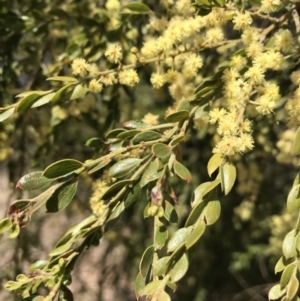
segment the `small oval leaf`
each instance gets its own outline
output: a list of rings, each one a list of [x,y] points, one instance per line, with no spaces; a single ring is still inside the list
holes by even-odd
[[[149,13],[150,11],[150,10],[146,5],[142,3],[137,2],[135,3],[129,3],[123,7],[127,9],[128,9],[133,12],[142,14],[145,13]]]
[[[218,200],[211,200],[213,201],[209,201],[204,210],[203,213],[207,225],[211,225],[215,223],[218,219],[220,215],[221,209],[220,201]]]
[[[170,240],[168,244],[167,250],[168,252],[172,252],[178,247],[184,243],[185,243],[187,238],[192,231],[193,231],[193,227],[189,226],[191,227],[183,228],[182,228],[176,231],[173,236]]]
[[[156,261],[153,267],[153,276],[160,276],[165,275],[169,267],[170,261],[169,263],[170,256],[160,258],[158,261]]]
[[[286,286],[289,282],[296,268],[295,262],[294,262],[290,264],[283,270],[282,276],[281,274],[280,284],[282,288],[285,288]]]
[[[10,108],[0,113],[0,122],[2,122],[10,117],[15,112],[15,108],[13,107],[11,108]]]
[[[160,174],[158,171],[159,167],[159,161],[160,160],[156,159],[155,160],[151,162],[143,174],[140,182],[140,186],[143,187],[149,183],[159,178]]]
[[[133,182],[130,180],[121,180],[123,181],[119,181],[110,186],[106,192],[101,196],[102,200],[109,200],[111,198],[119,191],[125,186]]]
[[[286,290],[284,288],[282,291],[280,284],[277,284],[273,286],[269,292],[268,295],[269,300],[277,300],[283,296],[285,294]]]
[[[170,272],[170,281],[172,282],[176,282],[180,280],[186,273],[188,269],[189,265],[188,258],[186,253],[184,253],[181,257],[175,264],[172,268]]]
[[[0,221],[0,234],[1,234],[11,229],[13,225],[11,219],[7,218],[6,218]]]
[[[47,200],[46,204],[47,212],[56,212],[65,208],[72,200],[77,190],[77,179],[72,183],[67,183],[65,184],[55,191],[53,195]]]
[[[109,170],[109,175],[112,177],[119,178],[123,177],[132,171],[139,166],[142,161],[141,159],[135,158],[128,158],[123,160],[122,160],[113,165]]]
[[[217,153],[218,154],[214,154],[210,159],[207,166],[208,173],[210,177],[214,171],[218,169],[221,164],[223,160],[223,156],[221,154]]]
[[[183,110],[182,111],[178,111],[169,115],[166,117],[165,118],[166,121],[171,123],[175,122],[179,122],[184,120],[188,118],[189,116],[189,111]]]
[[[292,300],[295,295],[297,294],[299,287],[299,281],[294,274],[291,278],[289,283],[288,284],[287,289],[286,296],[288,300]]]
[[[291,190],[288,196],[287,201],[287,207],[288,213],[293,214],[291,213],[298,212],[300,208],[300,184],[299,184],[295,186],[291,189]]]
[[[43,172],[41,171],[37,171],[28,174],[22,177],[18,182],[16,186],[16,188],[19,188],[23,190],[28,191],[40,189],[45,189],[49,187],[50,187],[53,182],[53,179],[50,179],[43,176]]]
[[[141,277],[145,279],[146,278],[150,268],[152,264],[154,252],[154,246],[149,246],[144,252],[140,262],[139,269]]]
[[[152,150],[153,154],[159,158],[164,158],[170,155],[171,155],[172,147],[162,143],[157,143],[152,146]]]
[[[205,230],[206,226],[203,220],[200,220],[193,230],[191,234],[187,237],[187,239],[185,243],[187,249],[191,248],[201,237],[203,234]]]
[[[167,228],[163,225],[164,226],[157,227],[156,232],[155,230],[154,245],[155,249],[161,249],[163,248],[168,237],[168,233]]]
[[[75,171],[83,166],[83,163],[79,161],[72,159],[63,159],[65,160],[61,160],[54,163],[49,166],[44,170],[43,175],[44,176],[51,179],[67,175]]]
[[[180,163],[176,160],[175,159],[174,166],[174,170],[175,174],[181,178],[182,179],[188,182],[188,183],[191,182],[192,178],[192,176],[190,172],[184,165]]]
[[[84,96],[89,90],[87,87],[80,84],[78,85],[76,85],[74,89],[70,98],[70,100],[74,100]]]
[[[292,230],[285,236],[282,247],[283,254],[286,259],[294,257],[296,255],[295,240],[295,230]]]
[[[221,186],[224,193],[226,195],[229,193],[233,186],[235,182],[236,178],[236,170],[235,166],[231,163],[229,162],[227,162],[220,166],[221,176]]]
[[[154,131],[144,131],[134,136],[132,140],[133,144],[137,144],[144,141],[151,141],[156,140],[161,138],[163,136],[159,133]]]

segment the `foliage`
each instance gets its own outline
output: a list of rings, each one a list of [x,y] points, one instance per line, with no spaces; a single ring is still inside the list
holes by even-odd
[[[270,202],[268,191],[289,185],[292,175],[282,176],[287,164],[296,169],[300,152],[299,103],[300,88],[299,55],[299,1],[276,1],[170,0],[135,2],[112,0],[97,3],[93,1],[69,1],[53,2],[44,0],[2,3],[0,30],[4,46],[1,50],[1,146],[0,159],[9,165],[10,179],[19,191],[19,197],[9,206],[7,217],[0,221],[0,233],[8,232],[10,238],[16,238],[29,223],[38,209],[45,206],[47,213],[55,213],[64,209],[80,194],[90,202],[89,214],[65,233],[49,253],[49,258],[32,264],[27,274],[21,274],[4,285],[7,289],[31,300],[74,300],[68,287],[72,280],[72,272],[79,258],[85,250],[98,245],[106,234],[118,227],[117,221],[135,207],[134,215],[152,222],[152,232],[141,257],[135,282],[135,297],[156,301],[169,301],[189,269],[193,271],[193,257],[202,242],[206,247],[205,237],[218,240],[213,231],[220,236],[229,228],[234,238],[236,232],[248,230],[246,224],[250,222],[250,233],[260,242],[271,235],[269,247],[252,243],[236,252],[224,242],[218,242],[232,257],[230,268],[233,274],[251,269],[251,261],[262,253],[272,261],[280,255],[277,246],[283,240],[282,255],[275,267],[275,273],[281,272],[280,284],[275,284],[269,291],[269,300],[299,300],[299,241],[300,178],[298,173],[287,198],[287,213],[281,213],[282,207],[277,198]],[[290,226],[285,234],[274,230],[286,215]],[[209,250],[201,259],[211,274],[215,271],[209,267]],[[235,213],[232,220],[222,217],[221,209]],[[82,183],[92,186],[92,193],[89,197]],[[203,291],[198,290],[198,300],[204,300]],[[236,200],[242,198],[242,202],[228,204],[229,199]],[[147,238],[141,232],[144,243]],[[262,230],[260,223],[267,225]]]

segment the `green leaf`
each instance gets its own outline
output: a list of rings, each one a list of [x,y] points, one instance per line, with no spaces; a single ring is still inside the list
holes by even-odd
[[[163,248],[168,237],[168,233],[167,228],[163,225],[158,227],[157,228],[155,232],[154,243],[155,250],[156,249],[161,249]]]
[[[83,163],[79,161],[72,159],[63,159],[65,160],[61,160],[54,163],[49,166],[44,170],[43,175],[44,176],[51,179],[67,175],[73,172],[82,167],[83,167]]]
[[[109,131],[105,137],[108,139],[115,138],[120,134],[123,132],[127,131],[126,130],[121,128],[116,128],[118,129],[114,129],[110,131]]]
[[[273,286],[269,292],[268,295],[269,300],[277,300],[279,299],[285,294],[286,290],[287,289],[283,289],[282,291],[280,284],[277,284]]]
[[[159,167],[159,161],[157,158],[153,161],[152,161],[146,169],[142,176],[140,183],[140,186],[143,187],[149,183],[159,178],[160,174],[158,171]]]
[[[152,150],[153,154],[159,158],[164,158],[171,155],[172,147],[169,146],[165,144],[161,143],[157,143],[152,146]]]
[[[293,147],[293,153],[295,156],[299,154],[300,154],[300,127],[298,127],[295,137]]]
[[[0,221],[0,234],[1,234],[11,229],[13,225],[11,219],[7,218],[6,218]]]
[[[177,223],[178,221],[178,216],[176,211],[173,205],[169,202],[165,200],[164,204],[165,206],[164,211],[164,215],[165,219],[171,223]]]
[[[286,259],[294,257],[296,255],[295,242],[295,230],[292,230],[285,236],[282,247],[283,254]]]
[[[160,276],[165,275],[169,267],[170,263],[169,261],[170,257],[171,256],[161,257],[158,261],[157,260],[154,264],[153,269],[153,276]]]
[[[221,164],[223,160],[223,156],[220,154],[214,154],[210,159],[207,166],[208,173],[211,178],[212,173],[216,170],[218,169]]]
[[[127,121],[123,123],[123,126],[128,129],[144,129],[149,127],[149,124],[146,123],[140,120],[129,120],[131,121]]]
[[[205,222],[202,220],[200,220],[196,225],[192,232],[190,234],[187,238],[185,244],[187,249],[190,249],[194,244],[198,242],[198,241],[201,237],[203,234],[205,230],[206,226]]]
[[[274,269],[275,273],[276,274],[282,271],[283,271],[286,266],[283,261],[283,257],[281,256],[279,260],[277,262]]]
[[[188,269],[189,265],[188,258],[186,253],[184,253],[181,257],[175,264],[172,268],[170,272],[170,281],[172,282],[176,282],[180,280],[186,273]]]
[[[178,247],[186,242],[187,238],[192,231],[193,231],[193,227],[189,226],[191,227],[183,228],[182,228],[176,231],[173,236],[170,240],[168,244],[167,250],[168,254],[169,252],[173,252]]]
[[[145,131],[138,134],[133,137],[132,142],[133,144],[137,144],[144,141],[151,141],[156,140],[162,137],[163,136],[159,133],[154,131]]]
[[[17,103],[16,111],[19,111],[24,110],[31,107],[34,103],[40,96],[39,94],[34,93],[25,97]]]
[[[0,122],[1,122],[7,119],[15,112],[15,108],[13,107],[11,108],[10,108],[0,113]]]
[[[136,13],[142,14],[149,13],[151,11],[146,5],[142,3],[137,2],[135,3],[129,3],[122,8],[128,9],[133,12]]]
[[[119,178],[123,177],[134,170],[135,169],[141,164],[142,160],[138,158],[128,158],[123,160],[122,160],[113,165],[109,170],[109,175],[112,177]]]
[[[236,178],[236,170],[235,166],[231,163],[230,162],[226,162],[220,166],[221,176],[221,184],[222,190],[226,196],[229,193],[233,186],[235,182]]]
[[[173,147],[179,144],[185,137],[185,136],[184,134],[180,134],[176,136],[171,140],[170,145]]]
[[[145,296],[150,296],[157,292],[162,291],[163,280],[155,280],[147,284],[144,288],[141,293],[142,296],[147,295]]]
[[[146,278],[153,261],[154,251],[154,246],[149,246],[144,252],[140,262],[139,269],[141,277],[145,279]]]
[[[127,208],[131,206],[135,203],[142,199],[142,195],[143,196],[141,185],[140,187],[139,183],[137,183],[132,187],[129,186],[129,191],[124,202],[125,207]]]
[[[125,186],[132,183],[132,181],[130,180],[121,180],[123,181],[119,181],[110,186],[108,190],[102,195],[102,200],[108,200],[114,196],[119,191]]]
[[[288,283],[286,295],[288,300],[292,300],[296,295],[298,291],[299,287],[299,281],[295,275],[293,275],[290,280],[289,285]]]
[[[289,282],[294,272],[297,267],[296,266],[294,261],[293,263],[289,264],[283,271],[282,276],[281,274],[280,284],[283,289]]]
[[[174,166],[174,170],[175,174],[181,178],[182,179],[188,182],[188,183],[191,182],[192,178],[192,176],[190,172],[184,165],[180,163],[176,160],[175,159]]]
[[[137,299],[139,299],[140,296],[142,296],[142,292],[146,284],[146,280],[142,277],[140,273],[139,272],[135,280],[135,294]]]
[[[74,100],[84,96],[89,90],[86,86],[79,84],[80,85],[76,85],[74,89],[70,98],[70,100]]]
[[[111,162],[111,159],[107,158],[103,158],[103,159],[100,163],[88,170],[88,174],[91,174],[103,168]]]
[[[65,244],[60,246],[53,249],[49,252],[49,256],[52,257],[60,255],[66,252],[72,247],[73,243],[74,242],[69,242]]]
[[[65,208],[72,200],[77,190],[77,179],[71,183],[67,183],[65,184],[55,191],[53,195],[48,199],[46,204],[47,212],[56,212]]]
[[[103,144],[104,146],[104,141],[98,138],[92,138],[88,140],[87,140],[85,144],[87,146],[93,148],[98,148],[102,146]]]
[[[178,111],[169,115],[166,117],[165,118],[166,121],[171,123],[175,122],[179,122],[184,120],[188,118],[189,116],[189,111],[183,110],[182,111]]]
[[[53,179],[50,179],[43,176],[43,172],[41,171],[37,171],[28,174],[22,177],[18,182],[16,186],[16,188],[19,188],[28,191],[40,189],[45,189],[51,186],[52,183],[54,182]]]
[[[185,224],[186,227],[195,224],[199,219],[206,206],[206,202],[199,202],[192,210],[189,215]]]
[[[55,102],[57,100],[67,92],[68,88],[72,87],[76,84],[75,83],[71,83],[69,84],[68,84],[59,89],[55,94],[51,100],[53,102]]]
[[[208,193],[213,191],[214,189],[216,192],[216,188],[221,182],[221,180],[218,176],[214,181],[210,182],[210,184],[206,186],[202,193],[202,197],[204,197],[209,194]]]
[[[133,129],[131,130],[129,130],[121,132],[117,135],[117,138],[124,140],[125,139],[129,139],[133,137],[142,131],[134,129]]]
[[[31,105],[31,108],[35,108],[43,105],[50,102],[56,93],[54,92],[51,93],[46,95],[45,95],[40,98]]]
[[[16,224],[13,224],[11,228],[11,232],[8,237],[10,238],[14,238],[18,236],[20,232],[20,226]]]
[[[291,189],[291,190],[288,196],[287,201],[287,207],[288,213],[293,214],[291,213],[298,212],[300,208],[300,184],[299,184],[295,186]]]
[[[213,200],[209,201],[204,210],[202,214],[204,215],[205,219],[207,225],[211,225],[215,223],[218,219],[220,215],[221,210],[220,201],[218,200]]]
[[[74,83],[78,81],[77,79],[73,77],[63,76],[56,76],[54,77],[50,77],[45,80],[50,81],[55,81],[70,82],[74,82]]]
[[[176,109],[176,111],[189,111],[191,110],[191,106],[189,101],[188,99],[184,99],[180,101]]]

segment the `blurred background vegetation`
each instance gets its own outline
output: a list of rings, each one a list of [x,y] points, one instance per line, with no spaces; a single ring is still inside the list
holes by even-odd
[[[274,273],[274,266],[281,254],[281,244],[285,235],[292,227],[294,220],[285,211],[286,197],[296,172],[296,163],[290,154],[294,132],[285,128],[283,112],[279,112],[263,118],[259,116],[254,124],[255,150],[243,156],[235,156],[234,160],[238,170],[238,181],[230,195],[222,199],[222,214],[217,223],[206,231],[204,237],[190,252],[190,268],[177,290],[172,296],[172,300],[219,300],[267,300],[267,292],[277,279]],[[107,43],[120,41],[127,51],[134,46],[140,48],[142,44],[142,31],[150,16],[121,14],[105,9],[106,1],[44,0],[0,1],[0,107],[15,103],[17,94],[29,90],[48,90],[52,88],[46,78],[55,75],[69,75],[72,60],[77,57],[84,57],[90,62],[100,65]],[[103,139],[105,132],[115,127],[121,127],[124,121],[142,118],[148,112],[159,115],[162,122],[166,110],[173,102],[167,87],[155,90],[149,86],[150,66],[139,71],[141,82],[133,89],[120,86],[107,87],[100,95],[87,95],[81,99],[70,101],[66,99],[57,104],[43,106],[36,109],[14,114],[10,119],[0,124],[0,143],[1,213],[4,218],[9,205],[14,199],[27,197],[24,193],[13,188],[22,175],[34,170],[42,170],[51,163],[64,158],[72,158],[83,161],[98,155],[93,149],[85,145],[86,141],[94,136]],[[74,278],[71,288],[77,300],[135,300],[133,285],[138,269],[139,260],[145,248],[150,244],[151,224],[143,218],[144,203],[142,199],[136,206],[126,211],[116,226],[105,235],[98,247],[85,252],[74,272]],[[68,228],[91,213],[89,202],[92,184],[99,174],[82,179],[75,200],[62,212],[45,215],[42,208],[35,216],[29,226],[23,229],[19,238],[13,241],[1,236],[0,282],[2,286],[36,260],[46,258],[53,245]],[[185,184],[181,181],[173,183],[179,200],[177,210],[182,226],[189,211],[194,189],[202,182],[209,180],[206,167],[214,142],[214,128],[204,119],[200,118],[181,149],[184,162],[193,174],[192,184]],[[211,69],[237,48],[206,51],[205,59],[211,62]],[[160,1],[148,0],[147,4],[159,17],[165,13]],[[19,300],[8,292],[0,291],[0,300]],[[210,73],[204,68],[202,76]],[[228,37],[235,34],[228,31]]]

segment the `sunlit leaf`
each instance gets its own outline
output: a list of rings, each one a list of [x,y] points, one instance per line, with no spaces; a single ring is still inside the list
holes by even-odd
[[[283,242],[282,247],[283,254],[287,259],[295,256],[296,255],[295,242],[295,230],[292,230],[286,235]]]
[[[13,107],[11,108],[10,108],[4,111],[0,112],[0,122],[1,122],[7,119],[15,112],[15,108]]]
[[[170,273],[171,282],[176,282],[180,280],[186,273],[188,269],[189,265],[188,258],[186,253],[184,253],[181,257],[175,264],[172,268],[170,272]]]
[[[226,195],[229,193],[233,186],[235,182],[236,178],[236,170],[235,166],[231,163],[230,162],[226,162],[226,163],[221,165],[220,167],[221,175],[221,186],[224,193]]]
[[[280,284],[277,284],[273,286],[269,292],[268,295],[269,300],[277,300],[283,296],[285,294],[286,290],[287,289],[281,289],[281,288]]]
[[[174,170],[175,174],[181,178],[182,179],[188,182],[188,183],[192,180],[192,176],[189,170],[182,164],[176,160],[175,159],[174,166]]]
[[[157,228],[155,232],[154,243],[155,248],[157,249],[161,249],[163,248],[168,237],[168,232],[165,226],[163,225],[158,227]]]
[[[144,141],[151,141],[156,140],[162,137],[163,136],[159,133],[154,131],[144,131],[134,136],[132,140],[133,144],[137,144]]]
[[[16,186],[16,188],[20,188],[27,191],[35,190],[40,189],[45,189],[49,187],[50,187],[54,180],[52,179],[47,178],[44,176],[42,171],[37,171],[28,174],[22,177],[18,182]]]
[[[185,243],[189,235],[193,230],[193,227],[189,226],[191,227],[183,228],[182,228],[176,231],[170,240],[167,247],[168,251],[169,252],[173,252],[176,248]]]
[[[140,275],[143,277],[141,278],[146,278],[147,275],[152,264],[154,251],[154,246],[149,246],[144,252],[143,257],[142,255],[141,261],[139,267]]]
[[[11,229],[13,225],[11,219],[7,218],[6,218],[0,221],[0,234],[1,234]]]
[[[218,154],[214,154],[210,159],[207,166],[208,173],[210,177],[214,171],[218,169],[221,164],[223,160],[223,156],[222,155],[217,153]]]

